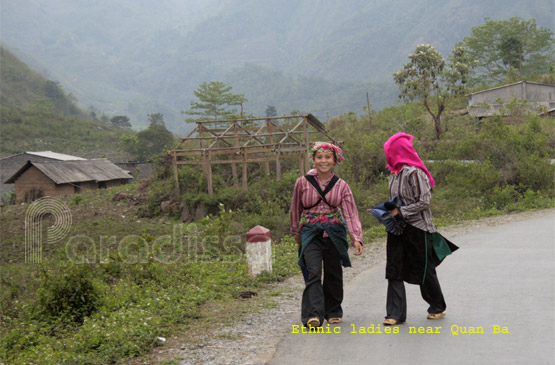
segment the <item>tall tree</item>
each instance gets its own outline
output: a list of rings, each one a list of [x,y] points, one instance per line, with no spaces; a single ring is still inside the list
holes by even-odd
[[[135,135],[122,137],[120,140],[120,148],[129,153],[136,159],[139,161],[145,161],[171,147],[174,141],[174,137],[172,133],[166,129],[162,113],[157,113],[153,114],[149,114],[148,116],[150,123],[148,128],[139,132]]]
[[[163,113],[151,113],[153,114],[148,114],[147,117],[149,121],[149,125],[156,124],[160,125],[165,126],[164,118]]]
[[[265,111],[266,117],[273,117],[277,115],[277,111],[275,107],[270,105],[268,105]]]
[[[130,118],[124,115],[119,115],[111,118],[110,121],[114,127],[121,128],[131,128]]]
[[[194,91],[194,95],[198,98],[199,101],[191,101],[191,105],[190,110],[184,112],[191,117],[185,119],[188,121],[196,121],[210,119],[216,120],[219,119],[230,119],[237,115],[237,110],[231,107],[241,105],[248,100],[241,94],[235,94],[231,93],[232,86],[226,86],[223,82],[213,81],[208,83],[205,82],[200,85],[198,89]]]
[[[401,91],[399,97],[411,101],[418,100],[422,101],[426,109],[433,119],[437,138],[439,139],[442,133],[441,118],[450,97],[461,95],[466,91],[467,78],[471,70],[471,63],[463,47],[454,47],[448,61],[432,46],[428,44],[421,44],[416,47],[415,52],[409,55],[410,62],[397,72],[393,76]]]
[[[458,43],[466,48],[470,58],[476,60],[476,78],[471,80],[473,84],[487,85],[507,81],[509,75],[517,73],[521,80],[525,75],[548,73],[555,62],[554,51],[555,44],[553,32],[547,28],[537,26],[535,19],[525,20],[518,17],[513,17],[507,20],[493,20],[486,17],[485,24],[472,28],[471,34]]]

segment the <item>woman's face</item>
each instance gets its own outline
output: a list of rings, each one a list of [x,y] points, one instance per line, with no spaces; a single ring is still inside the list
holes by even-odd
[[[325,174],[331,171],[336,164],[333,152],[317,152],[314,156],[314,167],[317,169],[318,173]]]

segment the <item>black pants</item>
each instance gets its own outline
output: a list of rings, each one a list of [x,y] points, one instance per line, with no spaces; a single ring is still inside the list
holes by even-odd
[[[429,304],[428,313],[433,314],[440,313],[446,310],[446,305],[437,276],[435,265],[433,263],[429,263],[426,272],[426,276],[423,284],[420,285],[421,296]],[[388,279],[387,301],[386,306],[387,314],[385,318],[392,318],[404,322],[406,321],[407,306],[406,301],[406,293],[403,281]]]
[[[341,259],[338,251],[330,239],[317,236],[308,244],[304,251],[304,259],[307,266],[308,276],[303,294],[302,301],[301,321],[305,326],[308,320],[315,317],[319,319],[321,324],[326,319],[337,317],[341,318],[343,314],[341,305],[343,298],[343,285]],[[324,277],[322,285],[322,261],[324,265]]]

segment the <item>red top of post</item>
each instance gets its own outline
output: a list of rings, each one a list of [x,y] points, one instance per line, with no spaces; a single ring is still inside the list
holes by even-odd
[[[247,235],[247,242],[251,243],[258,242],[262,242],[269,241],[271,238],[270,230],[262,226],[258,225],[257,225],[247,232],[246,237]]]

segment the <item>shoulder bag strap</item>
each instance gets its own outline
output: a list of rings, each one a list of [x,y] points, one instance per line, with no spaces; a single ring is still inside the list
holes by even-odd
[[[325,195],[332,189],[339,179],[336,175],[334,175],[326,187],[324,191],[322,191],[318,183],[313,175],[305,175],[306,180],[312,184],[320,195],[320,199],[313,205],[309,207],[305,207],[305,209],[310,209],[314,207],[319,204],[322,200],[329,206],[333,208],[338,208],[334,206],[333,206],[326,200]]]

